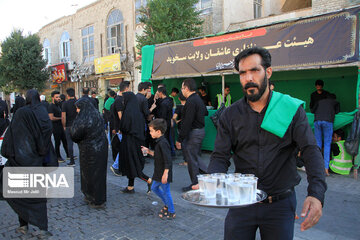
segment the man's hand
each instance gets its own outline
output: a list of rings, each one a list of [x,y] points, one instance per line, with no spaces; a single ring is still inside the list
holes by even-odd
[[[305,200],[303,206],[302,212],[301,213],[301,217],[306,217],[304,221],[301,224],[301,231],[304,231],[314,226],[319,220],[322,215],[322,207],[321,203],[317,198],[310,196],[308,196]]]
[[[181,143],[177,141],[176,142],[176,147],[179,151],[181,148]]]

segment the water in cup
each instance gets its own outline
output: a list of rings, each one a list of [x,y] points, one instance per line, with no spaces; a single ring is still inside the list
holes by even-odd
[[[142,150],[143,156],[147,156],[148,152],[147,154],[147,149],[143,148],[140,150]]]
[[[233,179],[228,179],[226,182],[226,187],[228,202],[235,203],[233,202],[238,202],[240,199],[240,181]]]
[[[203,178],[203,180],[205,187],[205,193],[204,191],[205,198],[216,198],[217,183],[217,179],[210,176],[211,177],[207,177]]]
[[[221,194],[222,195],[223,190],[225,186],[223,186],[223,183],[222,179],[223,181],[226,177],[226,174],[224,173],[215,173],[210,175],[212,176],[210,177],[217,179],[217,193]]]
[[[253,198],[252,196],[253,194],[253,187],[251,183],[244,181],[243,180],[239,186],[240,196],[240,203],[243,204],[251,203]]]
[[[202,194],[206,191],[205,187],[204,178],[208,177],[205,175],[197,175],[199,187],[200,194]]]

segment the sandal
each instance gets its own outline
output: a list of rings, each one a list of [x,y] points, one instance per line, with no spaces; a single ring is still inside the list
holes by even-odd
[[[175,211],[174,213],[167,212],[169,213],[166,215],[167,220],[171,220],[175,219],[176,215]]]
[[[159,211],[158,216],[162,219],[164,219],[169,213],[168,212],[168,208],[169,207],[165,206]]]
[[[168,207],[165,205],[159,212],[159,213],[163,213],[167,211],[168,211]]]

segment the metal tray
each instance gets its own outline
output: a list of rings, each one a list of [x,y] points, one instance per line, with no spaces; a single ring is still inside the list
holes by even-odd
[[[238,202],[230,203],[226,198],[222,198],[220,194],[216,194],[216,198],[212,199],[208,199],[204,197],[205,196],[201,194],[199,190],[193,190],[186,192],[182,194],[182,198],[186,201],[196,205],[208,207],[227,208],[236,208],[248,206],[262,201],[267,198],[267,194],[263,191],[258,189],[256,193],[256,201],[249,203],[242,204]]]

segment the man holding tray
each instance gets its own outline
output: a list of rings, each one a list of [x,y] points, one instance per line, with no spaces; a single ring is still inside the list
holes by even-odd
[[[229,210],[225,222],[225,233],[224,239],[254,239],[258,227],[262,239],[293,239],[296,204],[296,195],[294,189],[301,179],[297,172],[295,155],[295,149],[299,147],[304,159],[308,182],[308,195],[304,202],[301,217],[305,218],[301,225],[301,231],[309,229],[318,222],[322,214],[322,206],[324,202],[324,195],[327,188],[325,181],[324,164],[322,156],[310,127],[303,106],[304,102],[286,95],[269,90],[268,83],[272,74],[271,61],[271,55],[266,49],[255,47],[243,51],[234,59],[235,67],[239,72],[240,80],[245,96],[225,110],[221,116],[214,148],[208,169],[208,173],[227,172],[230,163],[229,158],[233,157],[236,172],[247,174],[254,174],[258,179],[258,189],[265,191],[268,196],[263,202],[240,208],[233,208]]]

